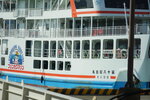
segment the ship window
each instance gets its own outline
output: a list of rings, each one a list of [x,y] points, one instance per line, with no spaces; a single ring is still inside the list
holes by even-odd
[[[66,7],[66,1],[68,0],[63,0],[61,1],[59,0],[59,8],[60,10],[64,10]]]
[[[11,11],[14,11],[16,7],[16,0],[12,0],[11,3]]]
[[[105,7],[108,8],[124,8],[123,2],[124,3],[126,3],[126,8],[129,9],[130,1],[131,0],[113,0],[113,4],[112,1],[112,0],[105,0]],[[148,9],[149,8],[148,5],[148,0],[136,0],[135,3],[136,3],[135,6],[136,9]]]
[[[43,41],[43,57],[48,57],[49,53],[49,41]]]
[[[50,44],[50,57],[56,57],[56,41],[51,41]]]
[[[134,58],[140,58],[141,50],[141,40],[139,39],[135,39],[134,44]]]
[[[4,39],[2,41],[2,53],[3,55],[7,55],[8,53],[8,40]]]
[[[93,0],[75,0],[75,5],[77,9],[92,8],[93,8]]]
[[[100,58],[101,52],[101,41],[99,40],[93,40],[92,43],[92,56],[91,54],[92,58],[96,59],[99,58]]]
[[[57,69],[59,70],[63,70],[63,61],[57,61]]]
[[[118,39],[116,43],[117,43],[116,46],[116,58],[119,59],[126,59],[127,58],[127,54],[128,40],[126,39]]]
[[[71,69],[71,63],[69,62],[65,62],[65,69],[66,71],[70,71]]]
[[[52,4],[51,2],[52,8],[50,9],[54,10],[58,9],[59,5],[59,0],[52,0]]]
[[[32,41],[26,41],[26,56],[31,56],[32,48]]]
[[[90,51],[90,41],[89,40],[86,40],[82,41],[82,58],[89,58],[89,57],[90,53],[89,55]]]
[[[43,64],[43,69],[48,69],[48,61],[45,61],[44,59]]]
[[[70,0],[65,0],[67,1],[66,6],[67,9],[70,9]]]
[[[71,58],[72,50],[72,41],[66,41],[65,50],[65,57],[67,58]]]
[[[41,57],[41,41],[35,41],[34,44],[34,57]]]
[[[46,11],[50,9],[50,5],[51,1],[49,0],[44,0],[44,10]]]
[[[113,40],[109,39],[111,40],[104,40],[103,43],[103,58],[105,59],[109,59],[113,58]]]
[[[74,36],[76,37],[80,37],[81,35],[81,26],[82,28],[81,23],[81,18],[79,17],[77,18],[75,18],[74,23],[75,30],[74,28],[75,32],[74,30]]]
[[[74,42],[73,46],[74,44],[73,49],[73,57],[76,58],[80,58],[80,41],[74,41]]]
[[[10,1],[9,0],[5,0],[4,2],[3,0],[3,7],[4,11],[9,11],[10,9]]]
[[[91,18],[89,17],[84,17],[83,20],[82,29],[83,27],[82,36],[90,36],[91,30]]]
[[[34,66],[32,66],[36,69],[40,69],[41,67],[41,60],[34,60]]]
[[[1,57],[1,65],[3,65],[4,67],[5,63],[5,57]]]
[[[63,47],[64,49],[64,41],[58,41],[58,58],[63,58],[64,54]]]
[[[56,62],[54,61],[50,61],[50,70],[55,70],[56,64]]]

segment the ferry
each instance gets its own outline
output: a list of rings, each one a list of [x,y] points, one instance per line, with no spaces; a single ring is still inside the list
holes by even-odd
[[[129,7],[129,0],[58,0],[0,0],[0,78],[16,82],[23,82],[26,84],[38,86],[62,88],[77,88],[118,89],[125,86],[127,80],[128,46],[128,38],[129,16],[130,12]],[[135,20],[134,59],[134,81],[136,87],[143,88],[150,88],[150,0],[136,0]]]

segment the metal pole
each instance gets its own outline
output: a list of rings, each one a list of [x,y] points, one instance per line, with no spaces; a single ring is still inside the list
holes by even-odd
[[[132,88],[134,87],[133,76],[133,65],[134,61],[132,60],[134,60],[133,55],[134,57],[134,32],[135,18],[135,0],[130,0],[130,13],[129,28],[129,36],[128,51],[128,74],[127,87]]]

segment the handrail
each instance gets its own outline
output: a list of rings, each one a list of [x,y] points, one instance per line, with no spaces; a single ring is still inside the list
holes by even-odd
[[[2,37],[12,37],[25,38],[23,37],[32,38],[59,38],[76,37],[89,37],[93,36],[91,37],[100,36],[112,36],[129,35],[126,32],[126,26],[108,26],[106,27],[94,27],[91,29],[87,29],[85,28],[81,30],[80,28],[70,29],[51,28],[50,29],[45,31],[41,29],[9,29],[11,30],[7,29],[0,29],[1,34],[0,35]],[[140,25],[136,25],[135,30],[136,30],[135,35],[150,34],[150,24],[149,26],[147,25],[142,25],[138,24]]]
[[[25,9],[21,8],[23,9],[17,8],[19,9],[15,9],[13,13],[15,17],[21,17],[34,16],[42,16],[43,14],[43,10],[39,8],[31,8],[27,9],[29,8],[23,8]]]
[[[18,100],[18,98],[20,98],[19,100],[28,100],[30,97],[30,99],[39,100],[57,100],[55,99],[60,100],[83,100],[78,98],[77,98],[61,94],[46,90],[46,89],[34,87],[32,86],[33,87],[26,85],[25,86],[23,80],[21,84],[12,82],[8,82],[8,78],[7,81],[0,79],[0,96],[1,94],[0,98],[1,96],[0,100],[6,100],[6,98],[8,98],[7,100],[12,100],[12,98],[10,98],[12,95],[14,100]]]

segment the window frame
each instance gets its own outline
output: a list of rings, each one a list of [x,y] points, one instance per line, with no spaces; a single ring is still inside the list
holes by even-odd
[[[1,57],[1,66],[5,66],[6,62],[6,61],[5,57]]]
[[[34,60],[33,63],[33,68],[36,69],[41,69],[41,60]],[[34,66],[38,63],[39,63],[38,66],[39,67],[36,67]],[[39,62],[36,62],[37,61]]]

